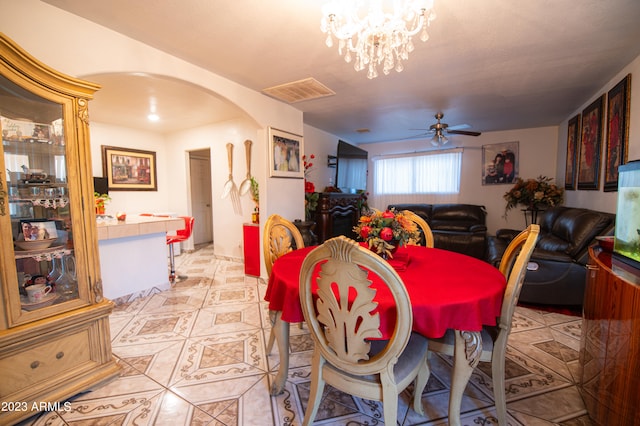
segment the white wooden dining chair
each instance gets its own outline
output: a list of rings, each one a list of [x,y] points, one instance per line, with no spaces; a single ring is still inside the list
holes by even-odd
[[[339,236],[329,240],[308,254],[302,265],[300,275],[300,298],[302,310],[314,342],[311,376],[310,394],[302,425],[312,424],[319,406],[325,383],[348,394],[371,400],[382,401],[385,425],[395,425],[397,421],[398,396],[410,383],[415,382],[413,408],[422,415],[421,395],[429,375],[426,359],[427,339],[411,331],[413,319],[411,306],[406,288],[397,273],[384,259],[346,237]],[[377,305],[373,300],[376,293],[368,277],[368,271],[376,274],[389,289],[396,306],[395,325],[389,340],[382,340],[380,313],[374,311]],[[316,280],[314,272],[318,263],[322,263],[317,280],[317,300],[312,291],[312,282]]]
[[[263,251],[265,266],[267,271],[267,275],[270,276],[274,262],[280,257],[296,249],[304,248],[304,242],[301,234],[297,227],[291,222],[276,214],[272,214],[266,221],[263,233]],[[271,329],[267,345],[267,354],[271,353],[275,340],[275,334],[273,328]],[[271,318],[272,327],[273,326],[275,322],[275,318]]]
[[[507,280],[500,316],[496,326],[484,326],[482,332],[482,350],[479,361],[492,363],[492,380],[495,404],[499,426],[507,426],[507,420],[505,386],[505,355],[508,337],[511,329],[513,316],[526,273],[528,263],[537,241],[540,229],[539,225],[532,224],[513,239],[505,251],[498,269]],[[429,339],[429,351],[454,356],[454,333],[451,329],[446,332],[445,337],[438,339]]]
[[[426,221],[421,217],[413,212],[408,210],[404,210],[403,213],[417,225],[420,229],[422,233],[422,237],[425,242],[425,246],[430,248],[434,248],[434,239],[432,231],[430,227]],[[410,241],[410,245],[418,245],[419,241]]]

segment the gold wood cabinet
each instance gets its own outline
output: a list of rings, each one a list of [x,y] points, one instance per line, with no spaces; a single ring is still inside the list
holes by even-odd
[[[70,77],[53,70],[32,57],[0,32],[0,129],[3,135],[0,153],[0,257],[0,424],[13,424],[117,376],[119,369],[112,357],[108,317],[113,308],[112,302],[103,299],[98,256],[89,137],[88,103],[99,86]],[[47,293],[34,292],[39,283]]]

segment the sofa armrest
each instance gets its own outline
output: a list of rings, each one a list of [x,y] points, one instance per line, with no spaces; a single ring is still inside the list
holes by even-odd
[[[535,249],[531,256],[531,261],[534,262],[537,260],[544,261],[551,261],[560,262],[573,263],[573,258],[569,255],[563,252],[545,250],[539,249]]]
[[[521,231],[513,229],[508,229],[504,228],[506,229],[500,229],[496,231],[496,237],[499,239],[505,240],[509,242],[518,235]]]
[[[487,227],[484,225],[473,225],[469,227],[469,232],[476,233],[486,233],[487,231]]]
[[[486,240],[485,261],[496,267],[498,267],[505,251],[510,241],[505,239],[494,236],[489,236]]]

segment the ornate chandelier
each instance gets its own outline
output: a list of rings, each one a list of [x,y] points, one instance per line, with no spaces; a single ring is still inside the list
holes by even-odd
[[[378,76],[377,66],[382,63],[385,76],[393,69],[400,73],[404,68],[403,63],[414,49],[412,37],[420,32],[420,39],[424,42],[428,40],[427,26],[436,18],[433,12],[433,0],[392,0],[393,7],[385,9],[383,5],[384,0],[333,0],[323,7],[323,17],[321,23],[321,31],[327,34],[326,43],[328,47],[333,47],[333,35],[339,40],[338,51],[348,64],[352,61],[352,54],[355,54],[354,70],[359,71],[368,66],[367,78],[372,79]],[[368,13],[363,16],[358,12],[368,3]]]

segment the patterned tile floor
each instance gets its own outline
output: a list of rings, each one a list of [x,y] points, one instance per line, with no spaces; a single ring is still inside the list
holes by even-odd
[[[260,425],[300,425],[308,397],[309,369],[312,343],[306,328],[292,327],[290,372],[285,392],[277,397],[269,397],[268,388],[278,366],[277,348],[269,356],[264,352],[269,330],[267,307],[263,299],[267,284],[263,280],[245,276],[242,263],[214,257],[211,245],[177,257],[178,273],[189,276],[167,290],[155,289],[143,294],[117,300],[117,307],[111,317],[111,329],[114,355],[122,368],[121,376],[103,386],[72,398],[70,410],[44,413],[25,421],[20,425]],[[581,321],[578,317],[518,307],[509,343],[506,370],[509,425],[591,425],[576,386],[579,372],[578,356]],[[426,417],[421,416],[407,407],[408,393],[400,396],[399,425],[446,425],[451,358],[431,356],[432,375],[422,398]],[[330,389],[326,391],[315,425],[382,425],[380,403],[364,400]],[[463,425],[496,425],[489,364],[480,364],[466,390],[462,406]]]

